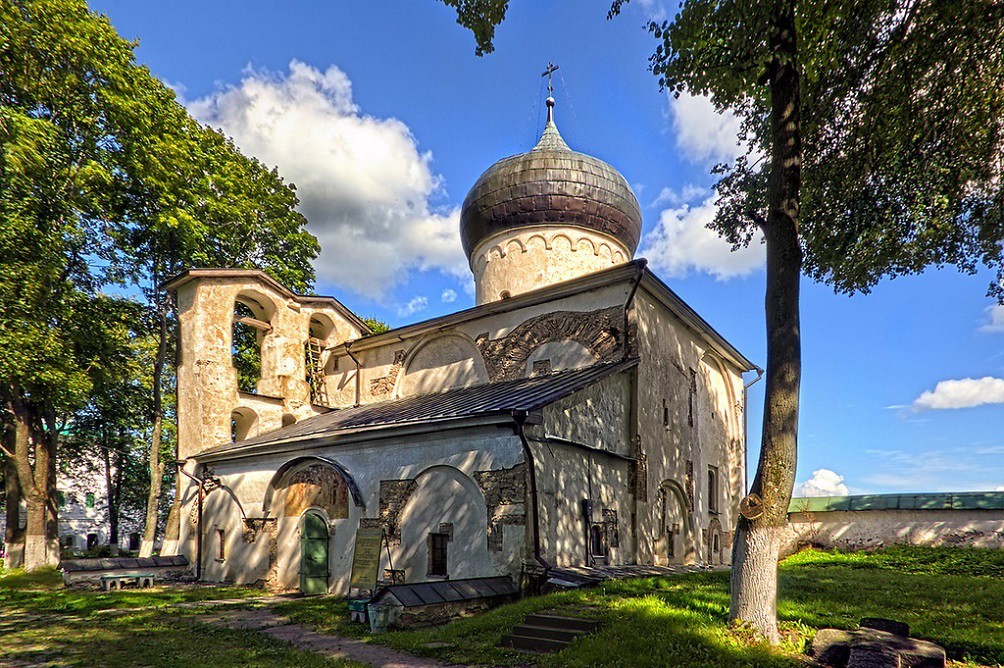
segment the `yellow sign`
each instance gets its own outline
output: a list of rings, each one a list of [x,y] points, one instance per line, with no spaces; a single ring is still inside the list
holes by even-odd
[[[380,567],[380,554],[383,542],[383,530],[379,528],[358,528],[356,533],[350,583],[350,587],[375,591]]]

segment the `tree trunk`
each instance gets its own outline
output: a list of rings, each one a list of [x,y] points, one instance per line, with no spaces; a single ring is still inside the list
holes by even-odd
[[[144,533],[139,556],[148,557],[152,555],[156,538],[159,515],[159,505],[164,467],[160,460],[160,452],[163,424],[162,395],[162,377],[167,351],[167,308],[166,297],[162,295],[158,298],[159,337],[157,357],[154,364],[153,383],[153,402],[154,422],[150,450],[150,483]]]
[[[109,529],[109,545],[112,556],[118,556],[119,538],[119,521],[118,502],[116,496],[116,488],[112,474],[111,457],[107,445],[107,438],[105,438],[103,433],[103,446],[102,448],[106,489],[106,494]]]
[[[4,462],[6,518],[4,541],[5,547],[4,568],[8,569],[19,568],[23,567],[24,551],[24,531],[20,525],[21,516],[20,505],[22,498],[16,467],[12,457],[8,455],[4,457]],[[13,429],[8,431],[13,438]],[[13,452],[13,443],[9,449]]]
[[[802,258],[798,232],[801,149],[799,85],[797,66],[794,7],[791,0],[779,2],[770,39],[773,56],[768,72],[771,98],[771,161],[768,185],[769,211],[763,226],[767,254],[765,303],[767,338],[767,358],[764,419],[761,452],[751,492],[759,496],[762,502],[750,518],[741,517],[737,525],[733,551],[730,620],[748,625],[772,642],[779,641],[776,619],[777,563],[782,531],[787,523],[787,513],[795,477],[801,361],[799,321],[799,286]]]

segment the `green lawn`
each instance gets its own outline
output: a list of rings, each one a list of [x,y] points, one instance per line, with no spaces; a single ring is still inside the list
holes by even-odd
[[[0,573],[0,665],[27,666],[100,666],[110,668],[150,666],[169,668],[194,666],[275,668],[293,666],[312,668],[347,668],[359,664],[325,659],[310,653],[297,651],[282,643],[260,633],[219,628],[198,622],[200,610],[176,607],[180,604],[204,600],[231,599],[263,595],[260,590],[231,587],[199,587],[187,589],[161,588],[104,592],[63,588],[59,574],[52,570],[27,574],[17,571]]]
[[[913,548],[903,547],[870,554],[808,551],[787,559],[780,568],[779,616],[786,642],[779,648],[769,648],[727,627],[728,574],[721,572],[621,581],[597,588],[528,599],[438,628],[373,636],[371,641],[453,662],[497,665],[582,666],[775,667],[804,665],[803,651],[818,627],[855,628],[860,617],[883,616],[909,622],[915,636],[941,643],[959,666],[1004,666],[1004,551]],[[496,642],[529,612],[548,611],[601,619],[605,624],[599,633],[578,640],[568,649],[556,655],[530,656],[497,649]],[[346,605],[326,598],[287,603],[284,610],[300,621],[334,633],[364,634],[362,627],[346,622]],[[424,646],[432,641],[450,643],[452,647],[430,650]]]
[[[1004,666],[1004,551],[903,547],[869,554],[808,551],[787,559],[780,567],[779,617],[786,642],[774,649],[727,625],[728,573],[717,572],[613,582],[601,587],[527,599],[434,629],[369,636],[364,626],[349,623],[346,602],[333,597],[299,599],[273,606],[280,612],[324,632],[357,637],[450,662],[510,666],[568,667],[793,668],[805,665],[804,649],[816,630],[827,626],[853,628],[862,616],[884,616],[909,622],[915,635],[944,645],[957,666]],[[262,591],[237,587],[139,590],[106,593],[62,588],[57,572],[0,574],[0,665],[137,666],[340,666],[353,665],[298,652],[260,633],[216,628],[199,620],[206,611],[179,605],[205,599],[243,598],[261,595]],[[602,629],[555,655],[524,655],[496,648],[499,638],[530,613],[540,610],[601,619]],[[449,647],[427,648],[430,642],[449,643]]]

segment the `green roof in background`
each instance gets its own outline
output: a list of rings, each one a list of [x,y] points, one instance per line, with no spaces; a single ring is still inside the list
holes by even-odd
[[[793,498],[789,507],[789,512],[861,511],[868,510],[1004,510],[1004,492],[963,492],[958,493],[885,494],[832,497],[801,497]]]

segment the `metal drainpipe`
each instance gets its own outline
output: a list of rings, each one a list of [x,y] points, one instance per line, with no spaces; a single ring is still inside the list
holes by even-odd
[[[757,377],[744,385],[743,390],[743,406],[744,428],[744,470],[744,495],[748,495],[749,491],[748,460],[748,391],[751,386],[760,380],[764,374],[764,370],[759,367],[754,367],[757,373]]]
[[[537,493],[535,470],[535,461],[524,428],[528,415],[527,411],[513,411],[512,415],[517,428],[517,434],[521,441],[528,468],[528,472],[533,519],[532,531],[533,535],[533,549],[535,561],[545,569],[545,574],[553,567],[541,556],[540,547],[540,537],[538,509],[539,505]]]
[[[637,276],[625,302],[623,307],[624,317],[624,353],[623,358],[627,360],[629,351],[628,344],[629,318],[628,313],[636,293],[644,274],[644,270],[647,265],[647,260],[643,258],[638,260],[638,271]]]
[[[345,343],[345,350],[347,355],[352,359],[356,366],[355,383],[355,406],[359,406],[361,402],[361,364],[360,362],[351,351],[352,340]]]

